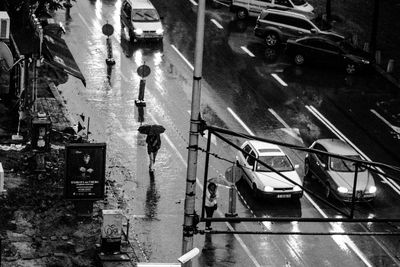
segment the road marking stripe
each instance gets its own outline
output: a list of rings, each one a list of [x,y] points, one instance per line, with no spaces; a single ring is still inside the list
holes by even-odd
[[[268,111],[288,130],[287,134],[288,133],[294,138],[299,141],[302,142],[302,140],[298,134],[277,114],[272,108],[268,108]]]
[[[277,80],[281,85],[286,87],[288,86],[287,83],[284,82],[276,73],[272,73],[271,76]]]
[[[374,109],[370,109],[370,111],[374,114],[386,124],[394,131],[399,134],[400,134],[400,127],[398,127],[393,125],[382,116],[376,111]]]
[[[356,150],[365,160],[369,161],[373,161],[356,146],[330,122],[315,108],[312,106],[307,106],[306,104],[306,108],[330,129],[334,133],[342,140],[346,142]],[[400,187],[395,181],[380,174],[378,174],[379,177],[392,187],[392,189],[400,195]],[[378,167],[374,167],[380,172],[384,173],[382,169]]]
[[[232,115],[242,126],[250,135],[254,136],[254,134],[247,126],[232,109],[228,107],[227,110],[228,108],[228,110]]]
[[[211,23],[212,21],[219,29],[223,29],[223,27],[219,22],[214,19],[211,19]]]
[[[194,67],[193,66],[183,55],[174,45],[171,45],[171,46],[177,53],[185,62],[191,69],[193,71],[194,71]]]
[[[193,0],[189,0],[194,6],[198,6],[198,3]]]
[[[247,246],[238,234],[234,234],[234,236],[243,248],[246,253],[256,267],[260,267],[261,266],[251,252]],[[167,134],[163,133],[162,135],[166,140],[170,146],[175,152],[186,168],[187,168],[187,163],[183,158],[181,154],[170,139]],[[196,183],[203,192],[203,187],[198,178],[196,178]],[[154,122],[156,124],[160,124],[159,123],[150,112],[149,115]],[[234,231],[234,229],[233,228],[229,222],[225,222],[228,228],[232,231]],[[218,207],[217,212],[220,217],[224,217],[224,215],[220,210]]]
[[[250,57],[255,57],[255,56],[247,47],[243,46],[241,46],[241,49],[247,53]]]

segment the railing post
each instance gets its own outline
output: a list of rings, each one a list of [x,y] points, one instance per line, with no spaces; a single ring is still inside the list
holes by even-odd
[[[356,192],[357,180],[359,164],[357,161],[355,164],[354,162],[355,167],[354,180],[353,187],[352,198],[352,202],[351,209],[350,218],[353,218],[354,214],[355,202],[355,196]]]

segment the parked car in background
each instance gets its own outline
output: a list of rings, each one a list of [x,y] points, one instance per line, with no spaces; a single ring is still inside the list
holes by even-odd
[[[338,41],[344,40],[343,36],[328,30],[329,27],[324,24],[323,21],[318,18],[311,16],[302,15],[295,12],[272,9],[267,9],[262,11],[257,20],[254,30],[255,35],[264,39],[267,46],[274,47],[281,43],[286,43],[287,39],[293,38],[297,39],[301,37],[313,35],[326,36],[333,40]]]
[[[288,198],[297,199],[301,198],[303,194],[302,186],[302,182],[296,171],[297,166],[294,167],[291,161],[285,153],[276,145],[254,140],[250,140],[243,143],[241,147],[247,154],[238,150],[237,159],[238,164],[242,171],[242,179],[244,179],[252,189],[255,196],[264,196],[272,198]],[[275,170],[276,173],[255,160],[254,157]],[[278,172],[291,180],[290,181],[284,178],[277,173]],[[298,186],[291,182],[292,181],[298,184]],[[252,157],[248,156],[249,153]]]
[[[355,174],[355,165],[353,161],[338,158],[326,155],[314,153],[307,153],[305,160],[305,176],[317,178],[324,186],[326,197],[334,196],[345,202],[351,202],[353,193]],[[351,159],[362,160],[361,156],[347,143],[338,139],[319,139],[313,143],[309,148],[338,155],[344,156]],[[365,201],[372,201],[376,196],[376,192],[377,190],[373,176],[363,165],[358,168],[355,198],[356,202]]]
[[[135,42],[139,40],[153,40],[160,41],[163,39],[163,35],[164,31],[159,14],[153,5],[149,0],[123,0],[121,7],[121,27],[128,29],[129,36],[131,41]]]
[[[294,40],[288,40],[287,42],[286,53],[293,58],[294,64],[301,65],[308,62],[323,66],[337,66],[343,68],[348,74],[352,74],[360,70],[364,70],[370,66],[370,55],[360,49],[356,49],[344,41],[333,41],[326,37],[320,36],[309,36]]]
[[[304,0],[231,0],[230,11],[235,13],[238,19],[244,19],[250,16],[257,17],[262,11],[264,9],[272,8],[288,10],[293,10],[299,12],[299,13],[312,14],[314,10],[313,6],[308,3]]]

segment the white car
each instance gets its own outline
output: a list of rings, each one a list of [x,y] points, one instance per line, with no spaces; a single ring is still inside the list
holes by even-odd
[[[272,198],[288,198],[297,199],[301,198],[303,194],[302,185],[302,181],[296,171],[297,166],[293,166],[292,162],[285,153],[281,150],[279,146],[259,141],[252,140],[242,143],[244,144],[240,148],[249,154],[239,151],[238,150],[237,159],[238,164],[242,171],[242,177],[250,186],[256,196],[264,196]],[[281,176],[277,173],[264,166],[255,160],[254,158],[259,160],[289,179],[290,181]],[[254,157],[255,158],[250,157],[248,154]],[[296,184],[292,183],[291,181],[295,182]]]
[[[134,42],[140,40],[149,40],[162,41],[164,31],[159,14],[153,5],[149,0],[123,0],[121,7],[121,27],[123,28],[127,27],[130,39],[130,40]]]

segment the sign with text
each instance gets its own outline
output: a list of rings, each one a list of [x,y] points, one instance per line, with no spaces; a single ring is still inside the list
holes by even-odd
[[[79,200],[95,200],[104,198],[105,186],[105,171],[106,149],[106,143],[74,143],[66,145],[65,153],[65,183],[64,190],[66,199]]]

